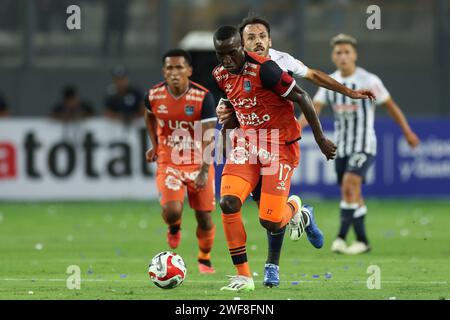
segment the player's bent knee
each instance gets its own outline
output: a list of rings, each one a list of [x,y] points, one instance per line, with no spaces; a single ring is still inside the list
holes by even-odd
[[[238,197],[231,195],[226,195],[221,197],[220,202],[220,206],[224,214],[229,214],[236,213],[240,211],[242,205],[241,201]]]
[[[163,217],[166,222],[166,223],[171,224],[175,223],[181,219],[181,212],[177,211],[164,211],[163,213]]]
[[[275,232],[279,230],[280,228],[280,224],[281,222],[278,223],[266,220],[260,218],[259,220],[261,225],[267,230],[270,232]]]
[[[182,203],[178,202],[173,201],[175,202],[170,202],[163,206],[163,214],[162,212],[163,217],[166,222],[166,223],[171,224],[175,223],[181,219],[182,213]]]

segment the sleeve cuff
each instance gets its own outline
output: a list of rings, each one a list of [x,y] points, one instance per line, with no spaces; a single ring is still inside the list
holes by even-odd
[[[209,118],[201,119],[201,121],[199,122],[203,123],[213,121],[217,121],[217,117],[211,117]]]
[[[287,97],[290,93],[296,84],[296,82],[297,81],[293,80],[290,86],[285,93],[280,96],[285,97]]]

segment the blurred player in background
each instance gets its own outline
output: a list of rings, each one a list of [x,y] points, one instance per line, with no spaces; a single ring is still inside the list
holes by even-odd
[[[358,100],[350,99],[343,95],[323,88],[319,89],[314,98],[314,104],[318,114],[326,104],[330,105],[334,113],[335,119],[335,138],[338,148],[335,164],[336,171],[341,191],[342,200],[340,204],[340,229],[336,239],[332,244],[331,250],[338,253],[357,254],[368,252],[370,248],[365,229],[364,218],[367,213],[367,208],[364,203],[361,189],[368,170],[374,162],[376,151],[376,137],[374,128],[375,110],[376,105],[384,106],[390,115],[400,127],[409,145],[414,148],[421,142],[411,129],[405,117],[386,89],[379,77],[356,65],[357,58],[356,41],[353,37],[340,33],[331,40],[332,54],[332,60],[338,70],[329,76],[346,86],[355,90],[373,90],[377,101],[372,101],[368,99]],[[348,232],[352,224],[356,235],[356,241],[348,247],[345,241]],[[302,127],[308,123],[302,118]]]
[[[9,116],[9,112],[8,107],[6,100],[0,91],[0,117],[5,117]]]
[[[355,99],[373,98],[373,94],[367,90],[353,90],[343,85],[321,71],[309,68],[299,60],[287,53],[278,51],[271,48],[272,42],[270,31],[270,24],[265,19],[255,16],[244,18],[239,27],[239,28],[245,51],[256,53],[260,56],[269,58],[276,62],[280,68],[296,78],[304,78],[319,86],[327,88],[331,90],[339,92]],[[268,244],[268,255],[264,269],[264,277],[263,284],[270,287],[279,285],[279,262],[282,245],[286,228],[282,228],[277,232],[274,233],[267,230]],[[222,102],[218,107],[217,112],[221,120],[227,119],[234,110],[231,108],[225,109],[226,105]],[[261,179],[252,193],[252,198],[259,205],[261,190]],[[295,232],[290,232],[291,239],[298,240],[301,235]],[[304,230],[310,240],[310,228],[303,226],[300,230]],[[301,210],[310,211],[315,210],[310,206],[304,205]],[[225,129],[230,129],[225,123]],[[314,246],[319,248],[322,246]]]
[[[146,157],[148,162],[157,161],[157,185],[160,195],[160,203],[162,207],[162,217],[168,226],[167,239],[169,246],[173,249],[177,248],[181,240],[181,227],[183,203],[186,188],[190,207],[194,210],[197,221],[197,236],[199,248],[198,259],[198,265],[200,273],[211,273],[215,271],[211,264],[210,253],[213,244],[215,232],[215,226],[211,218],[211,213],[215,208],[214,179],[214,168],[211,161],[203,157],[203,151],[210,142],[206,140],[202,142],[202,134],[199,142],[194,135],[194,129],[203,133],[209,129],[214,129],[216,124],[215,103],[212,94],[205,88],[200,85],[189,80],[192,73],[192,64],[190,54],[180,49],[174,49],[167,52],[163,57],[163,75],[166,80],[149,90],[145,98],[146,111],[145,116],[146,124],[150,135],[152,146],[147,152]]]
[[[93,108],[90,104],[91,103],[81,100],[77,88],[71,85],[68,85],[63,89],[62,94],[62,100],[55,105],[50,115],[53,119],[54,118],[58,120],[70,122],[71,121],[75,121],[91,117],[95,115]]]
[[[129,123],[133,120],[142,116],[144,109],[141,90],[130,84],[128,75],[128,71],[122,64],[117,66],[112,69],[112,77],[113,83],[108,86],[105,101],[105,115],[109,118],[115,120],[119,120],[125,123]]]
[[[241,215],[242,204],[261,179],[261,193],[259,209],[259,219],[262,226],[270,232],[277,233],[288,224],[297,229],[310,226],[313,242],[323,243],[323,236],[315,223],[313,213],[301,211],[301,199],[297,196],[288,197],[293,170],[298,166],[300,156],[299,152],[300,126],[295,117],[292,101],[298,103],[303,113],[312,124],[315,140],[328,160],[335,157],[335,145],[324,136],[312,103],[307,93],[297,86],[295,80],[272,60],[244,50],[240,34],[236,28],[230,25],[218,28],[214,34],[214,44],[219,64],[213,71],[213,76],[219,88],[234,108],[241,130],[238,130],[238,140],[244,142],[233,145],[233,149],[228,157],[222,174],[220,203],[222,211],[222,220],[229,250],[238,275],[231,277],[230,284],[221,289],[232,291],[254,291],[254,284],[247,260],[246,249],[246,234]],[[275,131],[278,135],[278,141],[273,142],[271,138]],[[260,146],[269,143],[265,150]],[[269,173],[266,168],[276,169]],[[255,139],[259,145],[254,144]]]

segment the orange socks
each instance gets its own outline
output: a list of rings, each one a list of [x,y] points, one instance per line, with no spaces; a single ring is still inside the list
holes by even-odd
[[[246,262],[244,263],[235,265],[235,266],[237,270],[238,275],[242,275],[248,277],[252,277],[251,274],[248,262]]]
[[[196,234],[198,242],[199,248],[198,259],[201,260],[210,260],[210,252],[212,248],[214,240],[215,234],[215,225],[213,225],[213,227],[209,230],[204,230],[197,226],[197,230]]]
[[[225,234],[229,250],[233,263],[235,266],[239,275],[243,275],[249,277],[251,277],[250,269],[247,261],[246,246],[246,234],[244,226],[242,221],[241,212],[236,212],[238,213],[226,214],[222,213],[222,220]]]

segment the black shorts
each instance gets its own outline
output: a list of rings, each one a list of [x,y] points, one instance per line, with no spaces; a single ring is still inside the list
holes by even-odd
[[[366,174],[373,163],[375,159],[375,156],[364,152],[360,152],[358,153],[354,153],[351,155],[340,158],[336,158],[335,163],[335,169],[337,176],[338,184],[341,185],[343,177],[346,172],[350,172],[362,177],[364,183],[366,178]]]

